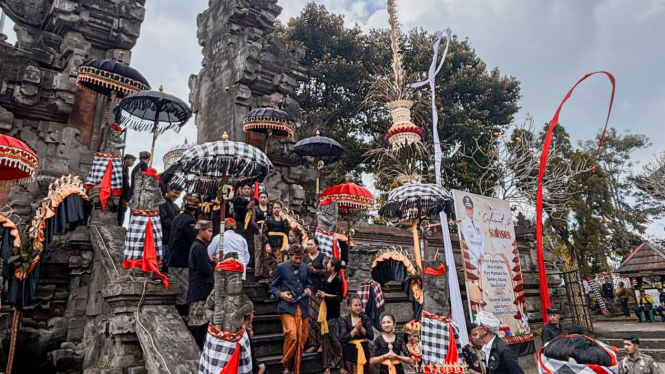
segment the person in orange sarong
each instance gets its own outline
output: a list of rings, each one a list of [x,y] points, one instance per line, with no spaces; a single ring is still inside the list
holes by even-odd
[[[274,296],[279,299],[278,311],[281,315],[284,337],[284,352],[282,362],[286,373],[299,374],[301,362],[308,336],[308,322],[306,317],[309,313],[309,297],[312,288],[311,279],[308,268],[303,262],[304,250],[300,244],[295,243],[289,247],[289,260],[277,266],[271,284],[271,291]]]

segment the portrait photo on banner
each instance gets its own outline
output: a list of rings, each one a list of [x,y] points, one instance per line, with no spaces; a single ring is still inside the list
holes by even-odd
[[[480,311],[491,312],[501,320],[499,335],[509,344],[531,343],[533,339],[528,321],[519,255],[511,210],[510,202],[455,190],[453,192],[460,244],[464,263],[464,271],[470,314],[474,317]]]

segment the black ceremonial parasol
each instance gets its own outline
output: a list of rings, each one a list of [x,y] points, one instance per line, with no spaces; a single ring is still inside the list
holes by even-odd
[[[143,131],[150,130],[153,134],[151,153],[150,165],[152,165],[156,140],[160,133],[170,129],[178,132],[183,125],[190,119],[192,112],[188,105],[185,102],[174,96],[163,92],[163,87],[160,86],[160,91],[141,91],[128,96],[114,109],[118,123],[126,127],[139,131]]]
[[[105,125],[107,120],[111,102],[117,99],[121,99],[133,93],[145,90],[149,90],[150,86],[146,78],[136,70],[125,64],[121,61],[117,61],[101,59],[93,59],[83,63],[77,70],[77,77],[76,84],[82,90],[91,93],[100,95],[108,98],[106,110],[102,125]],[[120,53],[120,60],[124,54]]]
[[[221,202],[220,253],[223,253],[223,243],[225,212],[225,200],[232,199],[232,188],[226,183],[238,181],[262,182],[265,177],[273,166],[268,157],[260,150],[248,144],[228,140],[228,133],[224,132],[222,141],[211,142],[194,145],[184,152],[177,163],[172,168],[175,172],[170,184],[179,186],[184,189],[206,195],[215,190],[217,191],[217,197]]]
[[[248,132],[264,133],[271,137],[278,139],[290,139],[294,138],[296,125],[295,120],[285,112],[274,107],[260,108],[251,110],[243,120],[243,131]],[[272,102],[274,106],[274,99]]]
[[[290,153],[296,155],[303,159],[307,157],[312,157],[317,163],[316,167],[317,169],[316,192],[317,196],[319,193],[319,170],[323,168],[325,165],[329,165],[338,161],[344,152],[344,148],[335,140],[327,137],[321,136],[319,130],[316,131],[316,136],[303,139],[297,142]]]
[[[421,217],[435,215],[445,209],[446,203],[452,201],[452,197],[449,192],[439,185],[433,184],[425,184],[414,182],[413,183],[401,186],[390,191],[387,203],[378,211],[380,216],[392,218],[407,219],[411,220],[412,224],[414,243],[414,251],[417,263],[422,269],[422,265],[418,233],[418,222]]]

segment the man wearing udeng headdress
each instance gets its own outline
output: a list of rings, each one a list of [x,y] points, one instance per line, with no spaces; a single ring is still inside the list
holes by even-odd
[[[475,331],[475,337],[483,343],[482,349],[486,356],[487,374],[524,374],[523,370],[519,366],[517,358],[510,347],[497,335],[501,321],[492,313],[482,311],[477,314],[476,321],[478,325]]]
[[[199,374],[252,374],[252,363],[249,336],[247,331],[251,324],[252,315],[254,306],[245,293],[242,281],[243,265],[238,261],[236,253],[229,253],[214,269],[214,288],[205,304],[206,314],[212,323],[208,325],[208,330],[199,366]]]

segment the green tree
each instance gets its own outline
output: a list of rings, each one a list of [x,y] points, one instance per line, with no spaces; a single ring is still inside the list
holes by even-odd
[[[289,21],[287,25],[278,29],[276,34],[293,47],[302,46],[306,54],[301,63],[305,69],[305,75],[295,95],[303,110],[304,116],[300,136],[310,136],[319,128],[322,134],[336,139],[348,150],[338,168],[329,170],[337,181],[346,170],[372,172],[374,165],[364,160],[363,155],[368,150],[385,144],[384,135],[391,124],[390,115],[383,103],[363,104],[376,77],[384,77],[391,73],[391,56],[389,30],[383,29],[363,33],[359,27],[345,28],[343,16],[331,14],[325,7],[309,3],[299,16]],[[461,41],[454,37],[443,69],[437,78],[436,94],[440,120],[438,129],[444,147],[452,147],[459,143],[471,145],[479,135],[486,135],[480,145],[488,147],[491,131],[505,129],[518,109],[517,101],[520,97],[519,81],[512,77],[502,76],[497,68],[488,72],[486,65],[477,55],[466,39]],[[422,74],[429,69],[435,36],[420,28],[406,33],[402,47],[405,69],[413,73]],[[474,179],[481,171],[465,159],[454,159],[443,170],[448,187],[476,191]],[[431,110],[428,103],[412,109],[416,122],[431,138]],[[429,93],[426,89],[415,92],[415,100],[427,102]]]
[[[631,178],[636,163],[630,158],[635,152],[648,148],[651,144],[647,136],[640,134],[632,134],[628,132],[621,134],[614,128],[610,128],[605,135],[600,153],[597,162],[605,172],[609,193],[609,198],[614,208],[606,218],[606,225],[610,233],[609,240],[606,244],[610,246],[610,252],[619,256],[617,260],[626,255],[633,249],[640,244],[649,224],[653,219],[662,217],[664,210],[663,204],[638,188]],[[596,154],[601,134],[600,132],[594,140],[584,142],[580,145],[589,153]]]

